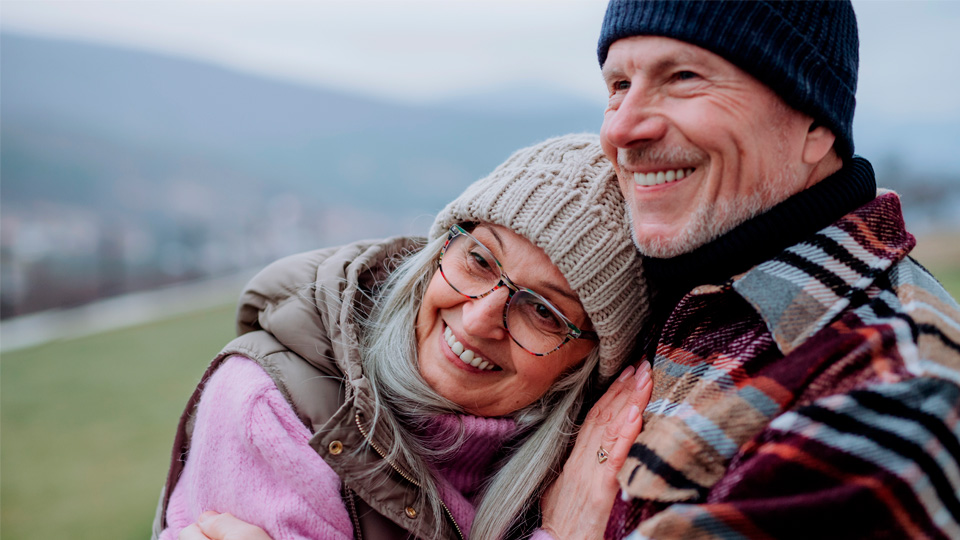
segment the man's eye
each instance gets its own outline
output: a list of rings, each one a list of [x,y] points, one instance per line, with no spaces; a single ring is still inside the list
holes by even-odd
[[[625,80],[619,80],[613,82],[610,86],[612,92],[614,93],[624,91],[630,89],[630,82]]]
[[[700,77],[697,73],[690,71],[680,71],[675,74],[675,78],[682,81],[686,80],[690,80]]]

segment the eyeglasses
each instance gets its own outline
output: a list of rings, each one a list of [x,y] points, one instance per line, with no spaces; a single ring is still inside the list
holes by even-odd
[[[457,224],[450,229],[448,238],[440,253],[439,268],[442,276],[455,291],[470,299],[480,299],[503,286],[510,290],[503,311],[503,324],[514,342],[527,351],[537,356],[544,356],[557,350],[569,341],[582,338],[597,340],[597,333],[581,330],[547,300],[532,290],[519,287],[513,283],[503,270],[502,265],[487,247]]]

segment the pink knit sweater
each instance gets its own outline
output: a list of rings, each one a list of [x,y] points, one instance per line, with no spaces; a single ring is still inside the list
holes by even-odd
[[[167,515],[168,528],[161,533],[160,540],[175,540],[180,530],[194,522],[203,510],[229,512],[244,520],[262,527],[274,540],[297,539],[348,539],[353,537],[352,522],[341,497],[339,477],[307,443],[311,436],[270,378],[256,363],[244,357],[234,356],[226,361],[209,380],[200,401],[188,460],[170,499]],[[474,517],[474,497],[502,441],[515,431],[512,420],[467,417],[463,421],[469,437],[455,458],[435,467],[442,497],[467,537]],[[453,416],[440,418],[432,428],[441,433],[454,427],[457,421]]]

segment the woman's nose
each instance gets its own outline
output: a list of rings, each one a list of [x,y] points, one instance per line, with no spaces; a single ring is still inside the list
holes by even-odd
[[[481,298],[467,300],[462,306],[462,322],[464,331],[472,336],[493,339],[502,339],[508,336],[503,321],[503,315],[509,292],[507,288],[503,287]]]

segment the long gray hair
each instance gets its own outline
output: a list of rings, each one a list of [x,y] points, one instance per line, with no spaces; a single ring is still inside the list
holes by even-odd
[[[463,408],[436,393],[420,375],[415,330],[418,311],[429,283],[437,269],[437,258],[446,238],[442,236],[430,242],[421,250],[408,256],[390,275],[376,299],[361,338],[361,352],[364,374],[370,380],[375,408],[374,430],[382,429],[391,436],[383,438],[392,441],[380,468],[368,474],[377,474],[390,467],[388,462],[402,463],[421,484],[421,503],[431,508],[438,517],[445,513],[429,464],[452,454],[463,444],[463,434],[449,441],[428,440],[420,432],[437,415],[465,413]],[[575,420],[582,406],[584,389],[596,370],[599,354],[595,347],[582,364],[562,375],[539,400],[513,414],[518,430],[507,455],[487,482],[471,530],[471,539],[497,539],[518,534],[531,526],[525,521],[532,515],[538,515],[541,494],[557,475],[575,428]]]

